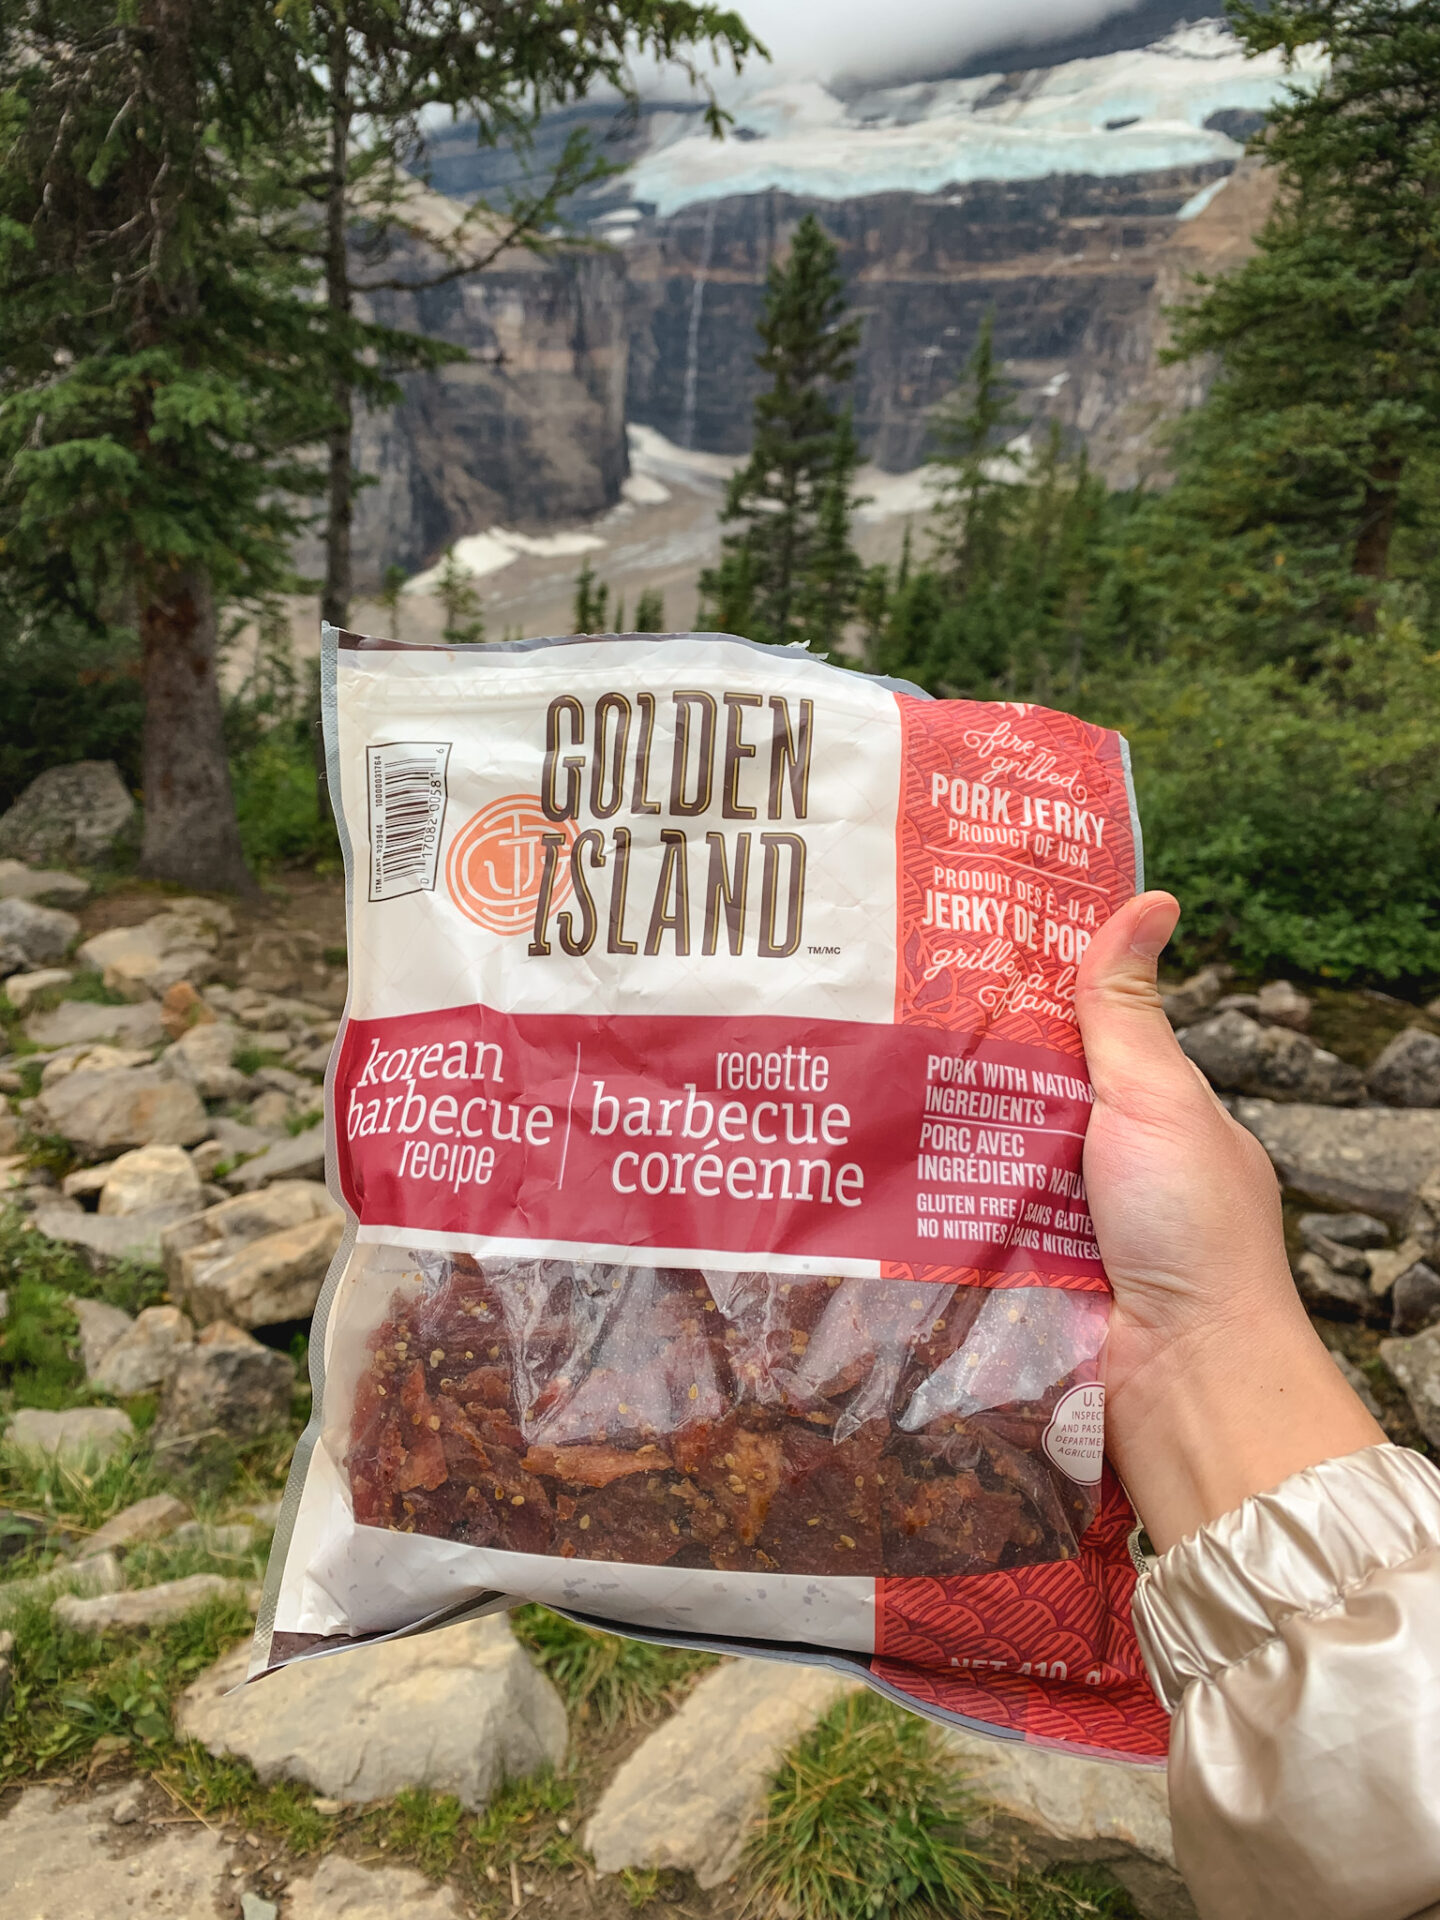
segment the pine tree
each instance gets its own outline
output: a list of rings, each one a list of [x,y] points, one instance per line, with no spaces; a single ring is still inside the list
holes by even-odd
[[[453,545],[446,552],[436,590],[445,614],[443,638],[448,645],[477,644],[484,640],[485,635],[480,596],[473,583],[473,577],[458,563]]]
[[[723,537],[721,563],[700,576],[704,613],[717,627],[769,642],[803,642],[828,651],[837,648],[858,598],[861,571],[850,541],[856,449],[852,423],[838,396],[853,377],[861,325],[848,319],[836,246],[812,214],[797,227],[788,256],[771,264],[759,330],[762,348],[755,361],[771,382],[755,401],[753,452],[730,481],[721,523],[736,530]]]
[[[220,604],[261,600],[288,583],[295,500],[314,480],[293,454],[323,429],[323,346],[306,270],[291,247],[300,211],[273,164],[276,153],[303,136],[302,56],[284,11],[252,0],[206,7],[193,0],[20,0],[0,13],[0,563],[11,591],[37,605],[72,608],[97,630],[139,634],[145,701],[143,871],[189,885],[241,889],[253,886],[242,855],[226,761],[216,663]]]
[[[1320,44],[1329,56],[1329,73],[1317,85],[1294,89],[1274,107],[1260,146],[1279,177],[1279,199],[1249,262],[1203,289],[1198,302],[1177,316],[1175,355],[1216,354],[1221,370],[1205,404],[1186,427],[1171,509],[1174,585],[1208,629],[1253,653],[1304,654],[1338,625],[1369,631],[1400,533],[1413,524],[1440,446],[1440,165],[1435,130],[1440,121],[1440,0],[1275,0],[1268,7],[1237,6],[1234,27],[1252,53]]]
[[[578,634],[604,633],[611,630],[608,623],[609,589],[605,583],[598,581],[591,563],[586,558],[577,577],[573,609],[573,631]]]
[[[1013,399],[1013,388],[996,366],[993,337],[993,314],[987,314],[956,391],[937,409],[931,427],[936,450],[930,458],[940,477],[934,517],[937,525],[937,559],[961,593],[979,591],[996,579],[1005,555],[1019,493],[1019,475],[1005,455],[1005,445],[1024,424]]]
[[[635,619],[635,631],[639,633],[659,633],[665,631],[665,612],[663,595],[659,589],[649,588],[642,590],[637,601]]]

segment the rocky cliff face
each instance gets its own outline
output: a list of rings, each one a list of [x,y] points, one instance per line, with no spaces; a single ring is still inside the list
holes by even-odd
[[[740,453],[748,443],[750,406],[760,381],[754,365],[755,333],[769,261],[805,213],[813,210],[839,244],[852,306],[865,323],[854,391],[857,430],[870,459],[891,471],[914,467],[924,456],[931,410],[957,380],[986,313],[994,314],[996,347],[1023,390],[1025,411],[1059,418],[1094,442],[1123,480],[1131,436],[1110,430],[1117,409],[1131,408],[1153,369],[1162,274],[1173,299],[1183,287],[1180,213],[1208,188],[1226,186],[1232,164],[1222,160],[1131,175],[972,182],[937,195],[889,193],[836,202],[772,191],[715,200],[640,225],[626,249],[630,296],[629,416],[685,447]]]
[[[430,563],[454,540],[493,524],[542,524],[591,516],[614,504],[628,469],[625,433],[627,318],[624,263],[614,254],[589,252],[538,259],[526,254],[506,255],[484,273],[417,292],[388,291],[367,297],[375,318],[465,347],[467,361],[403,379],[404,398],[394,409],[363,412],[357,426],[357,466],[370,483],[357,496],[354,548],[357,589],[373,591],[392,562],[412,572]],[[420,277],[437,263],[418,246],[397,257],[386,271]],[[314,545],[298,557],[302,570],[320,570]]]

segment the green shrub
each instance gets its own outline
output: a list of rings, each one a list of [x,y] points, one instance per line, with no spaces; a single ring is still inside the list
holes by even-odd
[[[715,1656],[702,1652],[664,1647],[582,1627],[536,1604],[515,1609],[510,1618],[515,1632],[560,1691],[571,1713],[581,1720],[593,1720],[605,1731],[621,1723],[635,1725],[673,1703],[677,1687],[696,1673],[715,1664]]]
[[[59,612],[37,617],[0,602],[0,682],[6,690],[0,705],[0,810],[6,809],[30,781],[51,766],[86,759],[115,761],[128,788],[139,787],[143,700],[135,646],[114,640]]]
[[[339,866],[339,844],[332,818],[322,801],[312,740],[284,724],[263,735],[258,741],[232,758],[231,771],[240,832],[247,859],[260,871],[297,863],[326,867]]]

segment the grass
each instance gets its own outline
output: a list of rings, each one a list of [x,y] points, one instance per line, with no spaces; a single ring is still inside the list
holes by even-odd
[[[521,1606],[511,1614],[512,1628],[559,1690],[573,1719],[608,1732],[621,1725],[635,1726],[655,1718],[673,1705],[685,1684],[700,1671],[717,1664],[714,1654],[657,1646],[580,1626],[538,1605]]]
[[[743,1867],[748,1889],[747,1910],[767,1920],[982,1920],[1015,1912],[1003,1862],[971,1836],[977,1807],[943,1753],[932,1725],[867,1691],[844,1697],[788,1756],[771,1783],[764,1815],[747,1844]]]

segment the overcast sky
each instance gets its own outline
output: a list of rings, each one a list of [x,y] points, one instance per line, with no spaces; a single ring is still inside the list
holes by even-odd
[[[900,73],[943,70],[993,46],[1032,39],[1043,40],[1079,32],[1108,17],[1129,11],[1139,0],[1007,0],[1003,6],[992,0],[734,0],[747,23],[773,53],[776,76],[802,74],[826,79],[838,74],[881,79]],[[1217,0],[1208,5],[1195,6],[1195,16],[1221,11]]]

